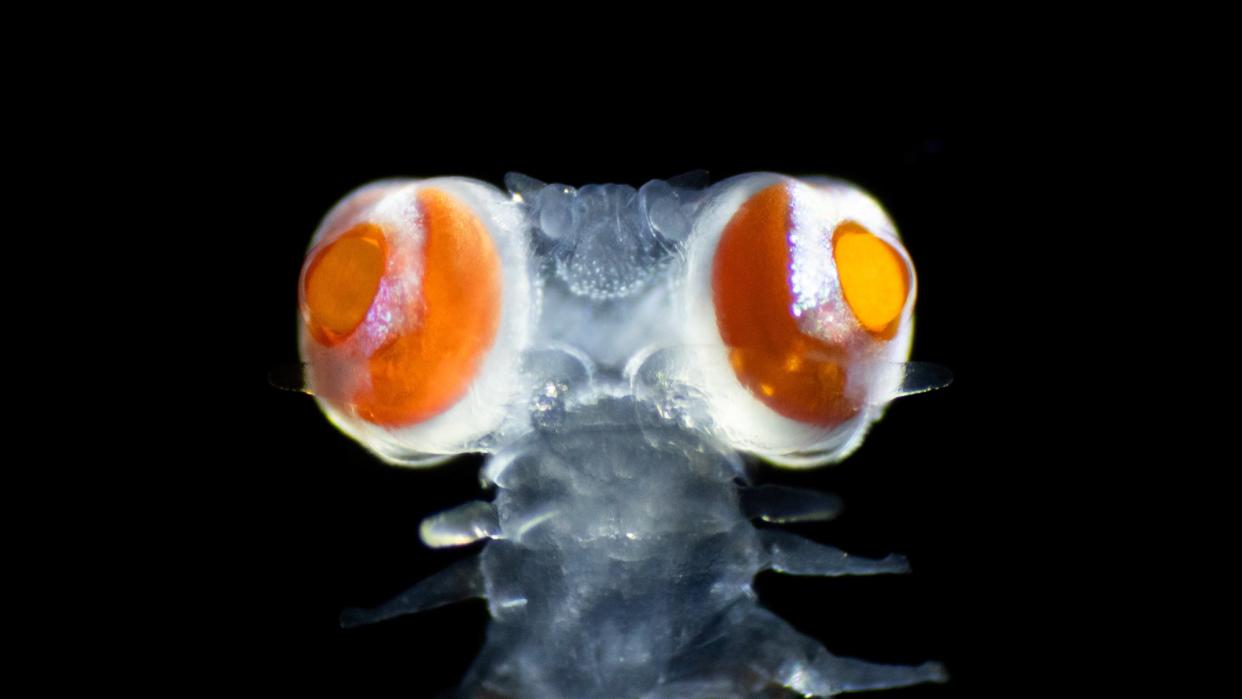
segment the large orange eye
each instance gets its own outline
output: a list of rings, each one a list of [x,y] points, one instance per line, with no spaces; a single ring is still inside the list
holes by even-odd
[[[909,275],[904,259],[890,246],[859,225],[847,222],[832,230],[812,213],[800,216],[791,185],[781,181],[751,195],[724,227],[713,259],[712,288],[718,329],[736,377],[757,399],[781,415],[805,423],[830,427],[847,420],[859,412],[866,394],[850,386],[850,365],[870,346],[894,336],[909,292]]]
[[[500,257],[486,228],[466,204],[443,190],[423,187],[413,196],[418,222],[412,223],[408,215],[373,216],[348,228],[312,253],[303,276],[302,311],[312,341],[308,352],[317,394],[363,419],[381,426],[401,426],[423,421],[448,409],[468,391],[497,335],[501,313],[502,277]]]
[[[361,417],[375,423],[392,425],[420,421],[445,410],[463,395],[477,371],[483,357],[495,338],[501,307],[501,276],[499,256],[481,223],[464,205],[440,190],[429,189],[419,192],[418,204],[424,219],[425,238],[421,290],[412,313],[414,321],[387,344],[376,351],[370,359],[371,386],[356,397],[356,406]]]

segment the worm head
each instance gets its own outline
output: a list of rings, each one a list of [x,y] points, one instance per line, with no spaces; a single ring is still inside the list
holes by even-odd
[[[453,178],[379,182],[352,193],[330,212],[312,239],[300,280],[300,343],[308,387],[334,424],[388,461],[410,465],[430,464],[465,451],[495,451],[536,430],[555,429],[568,410],[605,400],[629,401],[638,427],[658,422],[786,466],[809,466],[840,459],[851,451],[891,399],[944,381],[907,363],[916,288],[914,268],[889,217],[873,199],[848,183],[760,173],[740,176],[706,187],[687,181],[652,181],[637,190],[620,184],[573,188],[510,175],[508,193],[477,181]]]

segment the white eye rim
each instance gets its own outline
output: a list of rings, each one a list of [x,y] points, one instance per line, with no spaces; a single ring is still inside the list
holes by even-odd
[[[875,199],[851,183],[825,178],[802,180],[774,173],[753,173],[722,181],[700,211],[691,234],[686,255],[686,280],[683,287],[682,308],[686,360],[679,363],[684,373],[681,379],[697,388],[706,400],[717,437],[735,449],[753,454],[776,465],[791,468],[810,468],[842,460],[860,445],[869,425],[880,417],[902,381],[902,364],[908,356],[913,334],[912,317],[916,283],[914,269],[906,255],[895,226]],[[910,269],[910,288],[896,333],[868,367],[868,391],[858,415],[830,430],[784,417],[755,397],[739,380],[728,361],[728,352],[720,337],[713,297],[712,270],[715,253],[725,227],[742,204],[761,189],[781,182],[795,189],[795,196],[813,199],[818,207],[834,212],[830,229],[851,220],[881,238],[893,242]]]
[[[421,189],[440,189],[464,203],[481,222],[494,243],[501,262],[502,285],[500,322],[496,337],[464,395],[448,409],[424,421],[404,426],[389,427],[372,424],[316,395],[317,403],[333,425],[390,464],[417,467],[432,466],[464,452],[490,450],[487,437],[501,429],[510,413],[509,405],[522,389],[519,366],[523,352],[530,344],[536,309],[532,302],[529,246],[523,217],[509,195],[486,183],[463,177],[445,177],[416,180],[386,180],[366,185],[354,191],[331,210],[311,240],[311,248],[330,231],[340,230],[358,220],[369,218],[393,227],[409,225],[408,209]],[[312,339],[303,321],[299,320],[299,342],[303,358]],[[356,195],[375,199],[351,214],[347,210]]]

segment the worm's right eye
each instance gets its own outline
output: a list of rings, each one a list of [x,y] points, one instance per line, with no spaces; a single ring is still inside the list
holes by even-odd
[[[755,397],[777,413],[800,422],[833,427],[854,416],[861,408],[867,392],[861,386],[851,385],[851,364],[875,353],[878,345],[893,337],[910,293],[910,266],[893,246],[853,220],[825,216],[811,204],[796,200],[794,183],[777,182],[755,193],[743,203],[724,228],[714,257],[712,284],[717,323],[733,372]],[[808,188],[799,194],[805,200],[815,195]]]
[[[858,443],[867,428],[901,387],[911,334],[915,281],[913,268],[890,220],[875,201],[850,184],[804,181],[763,172],[724,182],[703,207],[688,256],[686,343],[694,354],[683,380],[701,392],[719,434],[733,446],[788,465],[812,465],[843,457]]]

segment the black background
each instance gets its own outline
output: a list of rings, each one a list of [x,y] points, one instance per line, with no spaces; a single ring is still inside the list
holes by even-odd
[[[916,265],[919,283],[913,359],[948,365],[957,379],[948,389],[897,401],[857,453],[838,466],[800,473],[761,467],[758,480],[827,489],[844,497],[847,512],[835,522],[793,527],[806,535],[860,555],[908,554],[915,572],[910,576],[825,579],[761,575],[755,583],[762,602],[834,653],[899,664],[940,659],[953,675],[951,684],[893,691],[894,698],[1016,695],[1015,680],[1063,649],[1038,642],[1062,598],[1057,559],[1066,555],[1055,514],[1070,509],[1070,489],[1046,482],[1042,426],[1059,398],[1033,358],[1050,356],[1041,339],[1048,269],[1032,236],[1032,197],[1040,183],[1040,124],[983,103],[964,104],[948,93],[888,110],[880,120],[863,108],[841,111],[749,104],[732,95],[709,101],[696,94],[649,104],[617,105],[605,91],[557,103],[523,89],[442,100],[424,87],[391,101],[351,95],[343,110],[336,90],[322,95],[338,109],[316,118],[317,102],[248,109],[244,98],[203,129],[212,180],[196,194],[210,231],[203,243],[209,294],[201,286],[204,344],[222,381],[195,396],[213,436],[201,454],[190,454],[187,503],[204,504],[185,580],[205,590],[188,630],[205,648],[191,680],[282,691],[325,690],[360,696],[431,697],[456,683],[483,642],[487,614],[479,600],[345,633],[335,626],[340,608],[378,603],[477,548],[431,552],[416,539],[420,518],[479,495],[476,456],[430,470],[385,467],[328,424],[309,397],[271,388],[269,370],[296,363],[296,281],[307,242],[319,219],[340,197],[364,182],[391,176],[465,175],[496,183],[511,169],[552,183],[642,182],[703,167],[716,179],[757,170],[849,178],[875,195],[893,216]]]

